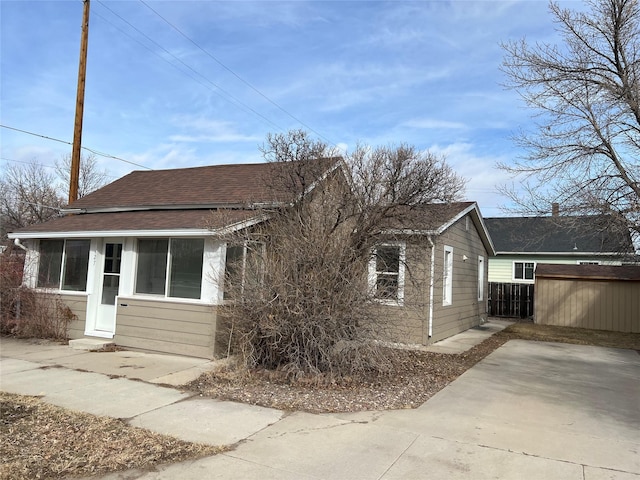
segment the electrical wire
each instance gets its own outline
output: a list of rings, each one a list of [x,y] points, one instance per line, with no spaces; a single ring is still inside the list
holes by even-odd
[[[203,82],[181,69],[175,64],[169,61],[161,55],[130,35],[103,16],[96,13],[96,15],[104,20],[126,36],[135,41],[156,56],[201,85],[209,89],[225,100],[244,110],[257,116],[273,127],[279,130],[284,130],[284,129],[262,114],[240,100],[198,71],[192,67],[158,43],[116,12],[99,0],[97,0],[99,5],[107,10],[168,55],[199,77],[203,79],[206,83]]]
[[[168,25],[202,52],[235,77],[267,101],[305,128],[330,144],[335,146],[335,143],[330,141],[314,129],[288,111],[270,98],[230,68],[208,51],[193,40],[172,23],[160,14],[147,3],[143,0],[138,0]]]
[[[153,170],[153,169],[144,165],[137,163],[106,153],[95,150],[88,147],[81,147],[81,149],[85,150],[94,154],[102,157],[109,158],[129,164],[142,168],[149,170]],[[65,144],[70,145],[74,144],[71,142],[40,134],[17,128],[6,125],[0,124],[0,127],[3,128],[34,136],[42,138],[47,140],[54,141]]]

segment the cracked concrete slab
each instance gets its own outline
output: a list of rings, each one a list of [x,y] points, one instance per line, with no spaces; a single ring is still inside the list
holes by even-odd
[[[207,398],[191,398],[184,401],[170,404],[133,418],[129,423],[134,426],[152,429],[157,432],[173,436],[180,439],[193,442],[214,445],[232,445],[251,436],[257,432],[280,420],[285,415],[282,411],[268,408],[228,401],[223,401]]]

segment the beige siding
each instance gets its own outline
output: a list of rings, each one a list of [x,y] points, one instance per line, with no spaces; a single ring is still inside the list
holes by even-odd
[[[68,330],[68,337],[71,339],[76,339],[84,337],[87,306],[87,295],[78,295],[60,294],[61,299],[71,310],[75,317],[75,318],[70,324]]]
[[[634,281],[613,281],[573,279],[538,278],[536,282],[535,297],[535,321],[540,324],[576,327],[624,332],[640,333],[640,282]]]
[[[115,343],[120,346],[207,358],[213,358],[216,326],[215,307],[188,303],[159,301],[135,298],[124,298],[120,296],[117,309]]]
[[[473,222],[469,220],[469,230],[465,229],[467,222],[462,218],[441,235],[433,237],[435,254],[434,297],[432,337],[429,338],[429,283],[431,250],[427,237],[423,236],[406,237],[405,300],[403,306],[391,305],[380,305],[378,309],[385,320],[387,329],[383,336],[391,341],[409,344],[428,344],[450,336],[480,324],[482,318],[486,318],[488,282],[488,254]],[[443,278],[444,244],[453,247],[454,251],[452,306],[443,306]],[[484,257],[484,300],[478,301],[478,256]]]
[[[436,240],[436,271],[434,295],[434,311],[433,334],[430,340],[425,330],[425,343],[430,343],[443,339],[480,324],[482,319],[486,319],[487,311],[487,270],[485,262],[484,297],[480,302],[477,297],[478,287],[478,256],[482,255],[487,263],[488,254],[476,229],[470,220],[468,231],[463,217]],[[445,244],[453,248],[453,286],[452,305],[443,306],[443,274],[444,248]]]

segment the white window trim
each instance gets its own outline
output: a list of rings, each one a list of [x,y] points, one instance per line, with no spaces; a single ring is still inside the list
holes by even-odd
[[[132,273],[131,297],[136,298],[159,300],[166,299],[167,301],[193,303],[208,304],[212,302],[207,301],[207,294],[210,294],[209,289],[204,286],[207,279],[206,266],[205,261],[209,258],[208,253],[208,247],[207,237],[193,236],[195,237],[178,237],[183,239],[188,238],[196,240],[200,239],[204,240],[203,253],[203,264],[201,276],[201,281],[200,298],[193,298],[175,297],[169,296],[169,285],[171,274],[171,240],[177,237],[152,237],[159,239],[167,239],[166,268],[165,277],[164,294],[157,294],[136,292],[138,263],[139,259],[139,247],[138,240],[151,238],[149,237],[135,237],[135,264]],[[123,247],[123,256],[124,254],[124,245]]]
[[[378,303],[385,305],[396,306],[404,306],[405,280],[406,242],[385,242],[379,244],[378,247],[392,246],[399,247],[398,289],[397,294],[397,299],[395,300],[376,298],[377,280],[376,258],[377,250],[376,248],[373,249],[368,267],[368,274],[369,288],[371,293],[371,297]]]
[[[512,266],[512,281],[520,283],[535,283],[535,270],[538,262],[532,261],[522,260],[520,261],[513,261]],[[525,274],[525,264],[529,263],[533,263],[533,279],[520,278],[516,278],[515,273],[517,272],[515,267],[517,263],[523,263],[523,278]]]
[[[241,273],[241,295],[244,295],[245,281],[247,257],[247,253],[251,245],[256,245],[256,249],[260,250],[262,256],[266,255],[266,244],[262,242],[250,240],[246,240],[233,246],[242,246],[243,250],[242,256]],[[226,281],[225,277],[227,272],[226,263],[226,258],[227,248],[230,246],[229,243],[225,243],[224,248],[221,254],[222,261],[220,289],[219,296],[221,302],[225,304],[232,304],[238,300],[231,298],[224,299],[225,280]],[[264,267],[262,267],[261,276],[264,281]]]
[[[38,240],[37,253],[28,260],[35,263],[33,268],[29,267],[30,273],[27,275],[31,278],[23,280],[23,284],[30,286],[36,290],[46,292],[58,292],[67,295],[88,295],[90,287],[90,276],[92,273],[92,251],[93,243],[91,239],[82,237],[76,240],[88,240],[90,242],[89,247],[89,255],[87,261],[87,276],[85,290],[67,290],[62,288],[64,279],[67,255],[67,242],[68,238],[62,238],[63,242],[63,246],[59,276],[58,282],[57,286],[45,287],[39,287],[38,282],[41,250],[40,250],[41,240],[50,240],[49,238]],[[74,240],[77,238],[70,238]]]
[[[453,302],[453,275],[454,253],[453,247],[444,244],[443,267],[443,306],[450,306]]]
[[[478,259],[478,301],[484,301],[484,282],[486,265],[485,261],[485,257],[479,254]]]

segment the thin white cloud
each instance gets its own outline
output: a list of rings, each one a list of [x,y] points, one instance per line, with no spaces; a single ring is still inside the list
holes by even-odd
[[[412,128],[429,130],[434,129],[451,129],[456,130],[465,129],[468,127],[464,123],[431,118],[423,118],[421,119],[414,119],[404,122],[399,126],[403,127],[407,127]]]

